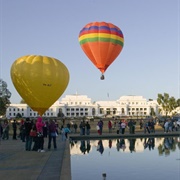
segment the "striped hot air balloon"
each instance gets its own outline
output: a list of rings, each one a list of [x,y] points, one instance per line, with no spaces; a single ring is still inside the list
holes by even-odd
[[[116,26],[111,23],[101,22],[93,22],[88,24],[80,31],[79,36],[79,42],[84,52],[87,56],[92,62],[102,73],[101,79],[104,79],[104,75],[103,75],[106,70],[114,60],[115,60],[122,50],[124,43],[124,39],[122,31]]]

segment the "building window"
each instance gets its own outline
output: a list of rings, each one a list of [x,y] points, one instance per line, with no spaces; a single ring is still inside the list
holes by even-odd
[[[76,108],[76,111],[79,111],[79,108]]]
[[[85,111],[88,111],[88,108],[85,108]]]
[[[74,108],[71,108],[71,111],[74,111]]]
[[[67,111],[70,111],[69,107],[68,109],[67,107]]]
[[[144,110],[147,110],[147,108],[144,108]]]
[[[81,108],[80,111],[83,111],[83,108]]]
[[[122,115],[123,114],[125,113],[125,112],[123,107],[121,110]]]

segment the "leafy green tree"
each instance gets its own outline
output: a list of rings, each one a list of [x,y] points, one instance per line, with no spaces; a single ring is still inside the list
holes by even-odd
[[[26,103],[24,99],[21,99],[20,104],[26,104]]]
[[[180,107],[180,99],[178,99],[177,102],[178,107]]]
[[[3,116],[6,114],[6,110],[10,104],[10,100],[6,97],[0,97],[0,115]]]
[[[155,116],[156,114],[154,110],[154,108],[150,108],[150,116]]]
[[[178,104],[179,100],[177,100],[173,97],[170,97],[168,93],[163,93],[165,94],[158,94],[158,96],[157,100],[158,104],[162,106],[162,109],[165,113],[167,117],[168,113],[171,113],[174,109],[178,107]]]

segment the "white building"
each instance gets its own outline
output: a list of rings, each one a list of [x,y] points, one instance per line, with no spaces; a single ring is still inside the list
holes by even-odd
[[[66,95],[61,101],[57,101],[45,112],[43,116],[46,117],[57,117],[60,112],[61,116],[62,114],[66,117],[73,117],[96,116],[101,116],[105,115],[114,116],[149,116],[153,108],[153,110],[157,116],[158,114],[158,104],[156,100],[147,101],[146,99],[141,96],[123,96],[118,99],[119,100],[113,101],[100,101],[92,102],[91,98],[89,98],[85,95],[73,94],[75,95]],[[7,108],[6,115],[7,118],[12,118],[16,117],[18,113],[23,117],[37,117],[38,113],[37,112],[32,110],[27,104],[9,104],[11,105]]]

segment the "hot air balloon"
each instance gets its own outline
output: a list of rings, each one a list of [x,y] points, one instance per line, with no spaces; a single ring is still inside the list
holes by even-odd
[[[79,36],[79,42],[84,52],[87,56],[92,62],[102,73],[101,79],[103,80],[104,78],[104,73],[111,63],[115,60],[122,50],[124,43],[124,39],[122,31],[116,26],[110,23],[102,22],[93,22],[88,24],[80,31]]]
[[[61,96],[67,87],[69,80],[69,74],[68,70],[64,64],[58,60],[54,58],[45,56],[33,55],[26,55],[28,56],[23,56],[19,58],[12,64],[10,74],[11,72],[11,78],[15,88],[20,95],[29,106],[35,111],[37,111],[41,117],[47,109]]]

